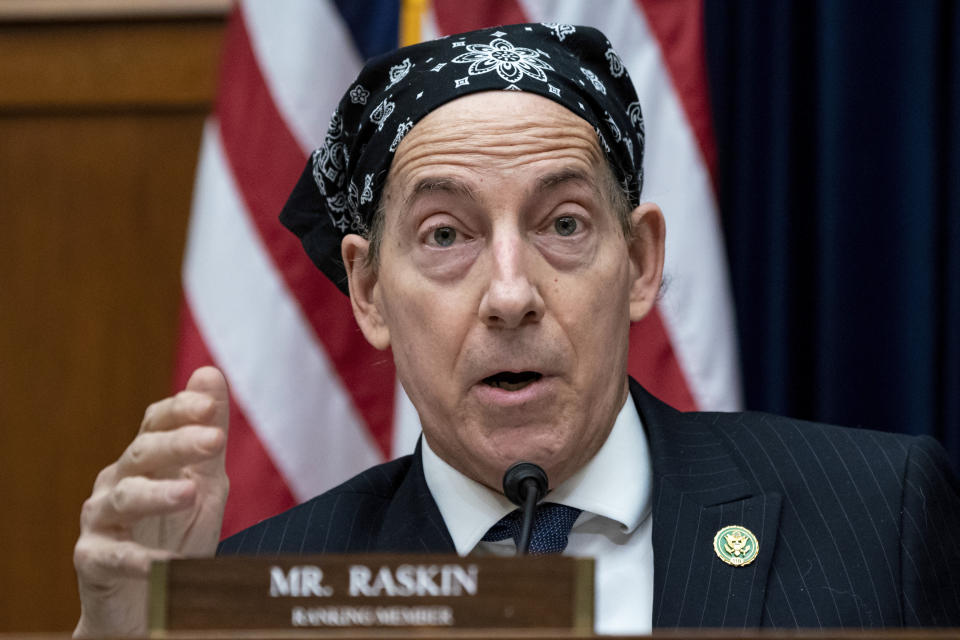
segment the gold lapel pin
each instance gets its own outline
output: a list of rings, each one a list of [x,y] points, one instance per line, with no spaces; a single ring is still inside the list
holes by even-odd
[[[756,559],[759,547],[758,538],[748,529],[739,525],[730,525],[722,528],[716,533],[713,543],[714,549],[718,557],[727,564],[734,566],[746,566]]]

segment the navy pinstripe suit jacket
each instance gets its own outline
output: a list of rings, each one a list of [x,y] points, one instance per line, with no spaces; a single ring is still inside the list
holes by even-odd
[[[795,627],[960,626],[960,484],[950,470],[944,452],[934,440],[804,422],[758,413],[680,413],[655,399],[631,379],[631,392],[647,432],[653,464],[654,627]],[[389,551],[454,552],[453,542],[425,482],[418,448],[417,453],[370,469],[334,489],[222,541],[219,554],[254,554]],[[712,539],[721,526],[744,525],[759,537],[759,557],[749,566],[733,567],[722,563],[713,552]]]

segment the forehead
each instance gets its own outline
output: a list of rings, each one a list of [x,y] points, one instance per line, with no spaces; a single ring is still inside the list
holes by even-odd
[[[598,143],[595,131],[590,124],[564,107],[546,98],[530,93],[506,91],[492,91],[468,95],[450,102],[430,113],[414,126],[398,147],[388,176],[388,189],[397,196],[411,188],[419,180],[430,173],[445,172],[462,173],[511,170],[550,164],[568,168],[595,177],[606,162]]]

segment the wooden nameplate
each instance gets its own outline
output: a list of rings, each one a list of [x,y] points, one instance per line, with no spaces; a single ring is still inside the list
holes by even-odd
[[[165,631],[332,629],[554,629],[592,634],[594,560],[556,556],[509,558],[463,558],[447,555],[364,554],[348,555],[245,557],[176,560],[153,563],[150,579],[149,624],[151,636],[163,636]]]

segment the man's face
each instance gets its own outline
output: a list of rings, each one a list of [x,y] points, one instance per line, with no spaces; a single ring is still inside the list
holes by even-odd
[[[522,459],[543,465],[554,487],[586,463],[602,445],[627,395],[626,372],[629,324],[652,306],[660,276],[636,255],[646,245],[627,242],[608,198],[610,176],[591,125],[558,104],[530,93],[483,92],[455,100],[432,112],[415,126],[397,149],[384,194],[384,230],[377,273],[349,268],[354,309],[367,338],[378,348],[392,347],[398,377],[418,411],[428,443],[442,459],[472,478],[499,491],[504,470]],[[365,251],[365,242],[353,235],[345,241],[344,262],[356,264],[354,245]],[[640,208],[633,212],[643,235],[649,223]],[[659,257],[662,261],[662,216],[653,206],[659,225]],[[657,283],[638,292],[642,274]]]

